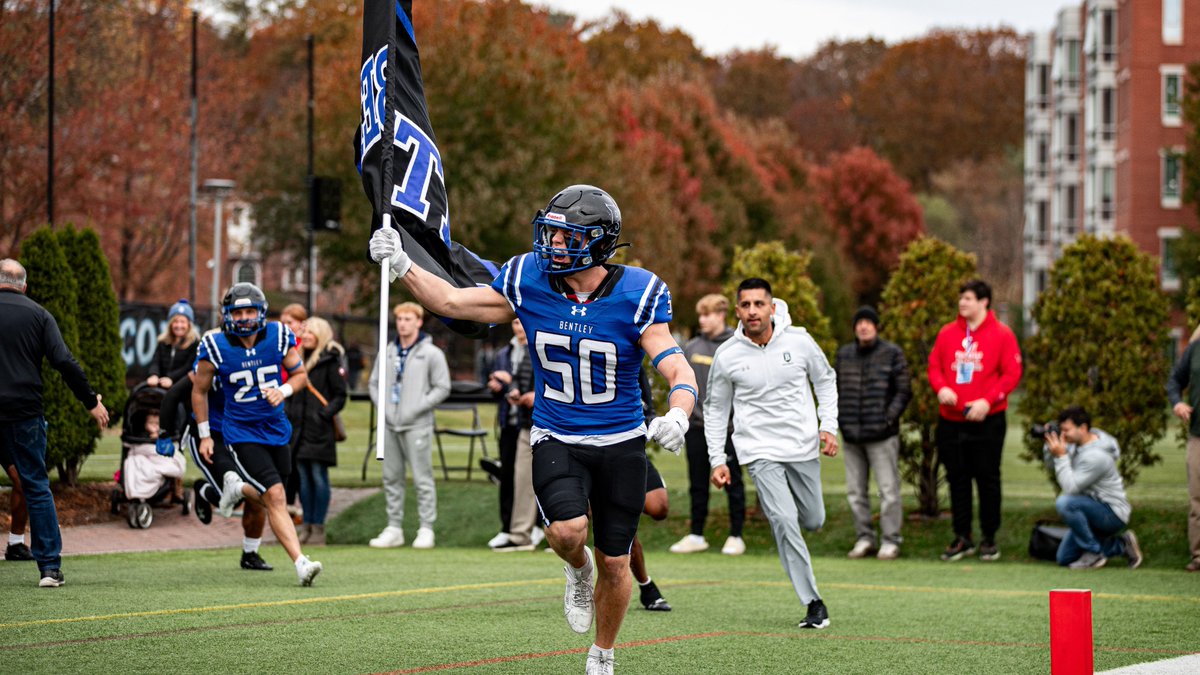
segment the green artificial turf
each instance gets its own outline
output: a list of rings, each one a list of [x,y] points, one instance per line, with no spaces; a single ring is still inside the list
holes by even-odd
[[[315,552],[327,567],[313,588],[300,588],[281,548],[269,547],[262,552],[278,569],[264,573],[239,570],[235,550],[85,556],[66,559],[67,585],[57,589],[37,589],[31,564],[0,565],[1,647],[5,672],[425,672],[456,664],[451,673],[578,673],[591,638],[571,633],[561,615],[562,575],[558,557],[545,552],[498,554],[479,549],[440,548],[429,551],[336,546]],[[1055,588],[1092,588],[1097,670],[1155,660],[1196,650],[1196,578],[1180,571],[1107,569],[1083,572],[1013,562],[948,564],[927,560],[851,561],[838,557],[816,557],[815,572],[833,621],[824,631],[802,631],[795,626],[804,613],[774,556],[674,555],[652,551],[649,567],[675,611],[657,614],[632,607],[621,632],[617,660],[622,673],[810,673],[1046,672],[1048,668],[1048,591]]]

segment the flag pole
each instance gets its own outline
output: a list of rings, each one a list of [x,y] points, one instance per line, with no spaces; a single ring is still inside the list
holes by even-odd
[[[386,430],[385,421],[387,406],[390,400],[387,396],[386,352],[387,348],[390,280],[390,258],[384,258],[381,263],[380,301],[379,305],[377,367],[381,370],[378,374],[376,393],[377,409],[375,434],[376,444],[376,460],[384,460],[384,435]],[[385,211],[382,217],[382,227],[391,228],[391,215]]]

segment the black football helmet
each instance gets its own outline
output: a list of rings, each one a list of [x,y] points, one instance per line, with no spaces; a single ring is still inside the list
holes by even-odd
[[[570,274],[605,263],[615,252],[621,229],[621,214],[618,206],[611,196],[602,189],[589,185],[574,185],[564,189],[552,198],[544,210],[539,210],[533,221],[533,250],[539,269],[552,274]],[[567,233],[566,245],[557,247],[551,244],[555,229]],[[555,260],[556,256],[567,260]]]
[[[234,285],[226,292],[222,301],[223,330],[234,335],[246,337],[256,334],[266,326],[268,302],[262,290],[254,284],[242,282]],[[232,316],[233,310],[249,307],[258,310],[255,318],[235,321]]]

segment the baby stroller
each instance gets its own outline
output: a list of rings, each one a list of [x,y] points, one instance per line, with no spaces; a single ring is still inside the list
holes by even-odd
[[[158,415],[166,392],[163,388],[149,386],[143,383],[136,386],[130,394],[124,414],[121,438],[122,443],[121,462],[115,477],[117,486],[110,495],[110,513],[118,514],[123,503],[128,505],[126,517],[130,528],[147,529],[153,521],[152,506],[167,506],[181,504],[184,516],[189,513],[188,500],[175,497],[175,481],[183,477],[186,466],[184,454],[177,449],[172,457],[160,456],[155,449],[156,437],[146,430],[146,422],[149,415]],[[179,434],[172,433],[173,438],[178,438]]]

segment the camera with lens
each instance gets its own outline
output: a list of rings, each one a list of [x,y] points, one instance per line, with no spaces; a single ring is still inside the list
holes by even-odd
[[[1061,434],[1060,426],[1055,422],[1048,422],[1044,424],[1035,424],[1031,426],[1030,431],[1031,438],[1039,440],[1044,440],[1047,434]]]

